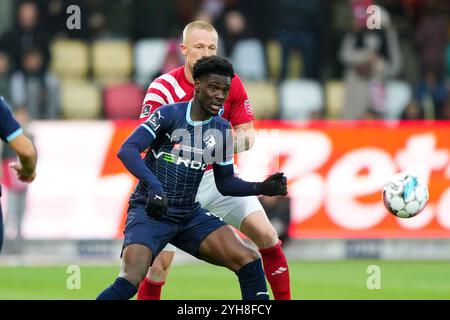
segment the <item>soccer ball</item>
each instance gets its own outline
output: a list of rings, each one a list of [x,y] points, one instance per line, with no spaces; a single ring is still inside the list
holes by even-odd
[[[388,211],[398,217],[403,218],[410,218],[415,216],[423,210],[429,198],[429,194],[427,186],[421,182],[417,177],[406,173],[399,173],[395,175],[388,181],[384,184],[382,195],[383,202]]]

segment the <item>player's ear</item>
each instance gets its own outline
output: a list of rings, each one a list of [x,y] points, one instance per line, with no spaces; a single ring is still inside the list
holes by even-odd
[[[198,93],[200,90],[200,81],[199,79],[195,79],[194,81],[194,85],[195,93]]]
[[[179,45],[181,52],[185,57],[186,55],[187,48],[186,45],[184,43],[180,43]]]

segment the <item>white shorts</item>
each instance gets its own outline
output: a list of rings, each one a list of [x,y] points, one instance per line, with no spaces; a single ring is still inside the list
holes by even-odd
[[[242,221],[250,214],[256,211],[263,211],[263,208],[260,202],[256,196],[239,197],[223,196],[218,190],[215,184],[213,170],[207,170],[204,174],[197,193],[197,199],[200,203],[202,207],[223,219],[227,223],[240,230]],[[176,251],[175,247],[169,243],[163,250],[168,251]]]

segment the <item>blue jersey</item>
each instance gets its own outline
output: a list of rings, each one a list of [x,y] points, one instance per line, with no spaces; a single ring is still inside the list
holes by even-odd
[[[155,175],[159,181],[168,200],[169,207],[185,207],[192,206],[195,202],[197,191],[203,175],[208,165],[215,164],[225,166],[233,163],[233,137],[229,123],[219,116],[213,117],[205,121],[192,121],[190,114],[192,101],[164,106],[158,109],[149,117],[147,121],[141,124],[154,138],[149,151],[144,159],[145,163]],[[140,191],[147,191],[148,185],[141,180],[136,189]]]
[[[3,141],[8,143],[15,139],[18,136],[23,133],[23,131],[19,124],[15,119],[12,114],[10,107],[2,96],[0,96],[0,139]]]

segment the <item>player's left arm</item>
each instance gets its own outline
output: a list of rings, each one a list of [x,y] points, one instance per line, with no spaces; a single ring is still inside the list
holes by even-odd
[[[283,173],[279,172],[270,176],[265,180],[261,182],[249,182],[239,178],[234,175],[234,168],[233,164],[214,164],[213,167],[216,186],[220,193],[224,196],[235,196],[237,197],[259,195],[275,196],[278,195],[287,196],[287,180]]]
[[[223,152],[220,158],[213,163],[213,171],[217,188],[222,195],[227,196],[241,196],[264,195],[272,196],[277,195],[287,195],[287,180],[283,173],[277,173],[271,176],[262,182],[249,182],[241,179],[235,176],[234,172],[233,157],[233,153],[231,149],[233,139],[230,127],[223,131]]]

